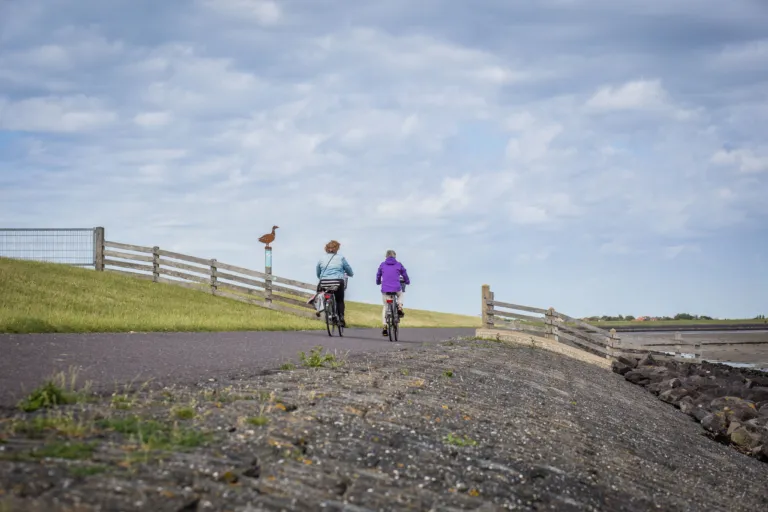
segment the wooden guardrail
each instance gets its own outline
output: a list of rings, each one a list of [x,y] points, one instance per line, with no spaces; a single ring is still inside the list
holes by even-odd
[[[313,306],[306,302],[316,292],[316,285],[269,274],[221,262],[215,259],[207,259],[165,250],[155,247],[140,246],[104,240],[100,256],[97,260],[97,269],[161,283],[177,285],[208,292],[214,295],[317,320]]]
[[[546,309],[498,301],[488,285],[483,285],[482,290],[482,321],[484,329],[517,331],[557,341],[613,360],[620,356],[639,357],[650,353],[654,358],[665,360],[686,360],[692,362],[701,362],[702,355],[700,343],[684,343],[680,337],[669,343],[644,343],[620,338],[614,329],[608,331],[550,308]],[[671,350],[658,349],[664,345]]]

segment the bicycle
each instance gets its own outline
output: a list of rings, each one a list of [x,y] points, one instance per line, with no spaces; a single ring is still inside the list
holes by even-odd
[[[397,292],[389,292],[385,294],[388,298],[386,299],[387,307],[385,318],[388,332],[389,340],[392,341],[398,341],[399,333],[399,328],[400,318],[397,312],[398,311],[397,304]]]
[[[325,319],[328,335],[333,337],[333,331],[337,330],[340,337],[343,337],[343,328],[338,314],[336,300],[334,293],[338,288],[338,286],[322,286],[323,296],[323,308],[325,315]]]

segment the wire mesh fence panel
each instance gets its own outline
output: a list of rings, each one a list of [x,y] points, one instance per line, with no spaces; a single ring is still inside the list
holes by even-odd
[[[0,257],[27,260],[32,260],[82,266],[95,266],[94,233],[94,228],[61,229],[57,228],[45,229],[16,229],[0,228]]]

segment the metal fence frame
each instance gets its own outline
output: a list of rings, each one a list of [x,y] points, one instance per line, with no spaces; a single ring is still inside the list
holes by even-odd
[[[9,255],[3,253],[2,248],[3,244],[0,244],[0,257],[5,257],[13,259],[19,259],[31,261],[42,261],[58,263],[75,266],[93,267],[97,270],[103,270],[103,259],[104,227],[95,227],[91,228],[0,228],[0,240],[4,239],[4,234],[9,233],[20,233],[25,232],[34,234],[35,233],[81,233],[92,232],[92,258],[90,262],[70,262],[58,261],[55,255],[57,249],[55,247],[51,249],[43,249],[43,252],[48,251],[55,254],[51,258],[41,257],[26,257],[20,258]],[[30,249],[33,253],[36,249]]]

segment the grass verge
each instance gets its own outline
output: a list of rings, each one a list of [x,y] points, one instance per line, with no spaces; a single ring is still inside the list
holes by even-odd
[[[57,264],[0,258],[0,287],[3,291],[0,301],[0,333],[88,332],[164,332],[270,330],[312,330],[325,328],[322,323],[286,313],[271,310],[169,284],[158,284],[126,276]],[[405,327],[479,327],[480,319],[474,317],[408,309],[401,325]],[[380,327],[381,305],[347,302],[347,322],[351,327]]]

